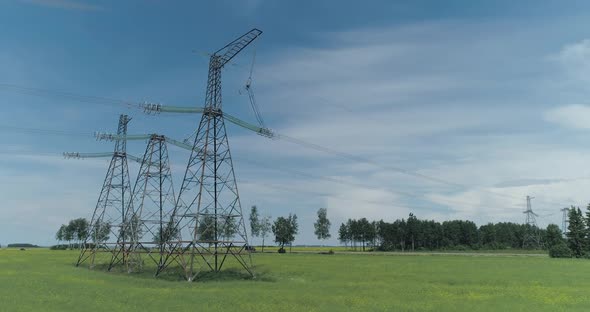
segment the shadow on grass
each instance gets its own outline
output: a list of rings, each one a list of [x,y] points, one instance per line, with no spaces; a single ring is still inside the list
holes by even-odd
[[[231,282],[243,280],[246,281],[269,282],[277,282],[276,278],[268,269],[263,266],[253,266],[254,277],[243,269],[231,268],[222,270],[218,272],[208,271],[203,271],[199,273],[194,281],[198,283],[219,282]],[[155,268],[148,268],[140,272],[134,272],[128,273],[124,266],[117,266],[108,271],[108,264],[98,264],[91,270],[95,271],[141,279],[159,280],[173,282],[177,282],[186,281],[184,271],[179,267],[169,268],[160,273],[157,277],[154,276]]]

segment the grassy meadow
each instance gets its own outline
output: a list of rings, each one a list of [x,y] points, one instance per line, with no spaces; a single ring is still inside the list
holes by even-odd
[[[110,273],[84,268],[76,268],[73,264],[77,255],[76,251],[52,251],[45,249],[0,249],[0,311],[261,311],[553,311],[590,311],[590,260],[566,259],[552,259],[545,256],[488,254],[479,256],[434,254],[417,255],[337,253],[333,255],[310,253],[278,254],[274,253],[254,254],[257,278],[245,279],[238,275],[226,274],[220,279],[209,278],[193,283],[154,278],[147,274]]]

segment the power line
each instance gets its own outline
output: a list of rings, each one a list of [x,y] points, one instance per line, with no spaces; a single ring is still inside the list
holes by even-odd
[[[429,201],[435,203],[432,199],[424,198],[423,195],[418,195],[414,193],[406,192],[397,190],[393,191],[387,189],[379,188],[379,189],[365,184],[357,183],[335,178],[334,177],[320,176],[315,175],[292,169],[282,168],[269,168],[266,164],[262,164],[256,161],[240,158],[240,160],[258,166],[269,169],[272,169],[310,178],[322,180],[331,182],[341,184],[375,190],[384,190],[396,195],[402,195],[410,197]],[[93,134],[86,133],[67,131],[50,129],[30,128],[0,125],[0,127],[12,131],[34,134],[48,135],[76,136],[81,137],[91,137]],[[444,203],[437,203],[444,205],[454,204],[457,205],[465,205],[481,207],[486,207],[476,203],[471,203],[448,199],[439,199]],[[562,181],[583,179],[583,177],[577,177],[579,178],[565,179],[558,179]]]
[[[409,197],[428,201],[435,204],[450,206],[448,205],[450,204],[472,206],[480,208],[493,208],[488,206],[482,206],[481,204],[465,202],[449,199],[441,199],[444,203],[438,203],[431,199],[426,198],[422,195],[419,195],[414,193],[395,190],[395,191],[385,188],[378,188],[361,183],[357,183],[331,177],[315,175],[290,168],[278,167],[270,167],[266,164],[241,157],[238,158],[238,160],[242,162],[248,163],[267,169],[275,171],[280,171],[289,173],[313,179],[322,180],[334,183],[378,191],[386,191],[393,195],[403,195]],[[513,209],[522,209],[522,207],[513,207]]]
[[[75,100],[75,101],[93,104],[114,105],[123,105],[132,108],[140,109],[140,103],[136,103],[123,100],[104,97],[83,95],[67,92],[46,89],[27,87],[10,84],[0,84],[0,88],[8,91],[12,91],[23,94],[41,97],[68,99]]]
[[[31,128],[15,126],[7,125],[0,125],[0,129],[7,131],[28,134],[48,135],[71,136],[77,136],[81,137],[92,136],[92,133],[87,133],[70,131],[60,130],[47,129],[35,128]]]
[[[466,189],[470,188],[465,185],[434,177],[410,171],[402,168],[391,166],[385,166],[368,159],[332,149],[312,143],[306,142],[302,140],[290,137],[286,135],[279,134],[278,137],[285,140],[305,147],[332,154],[345,158],[374,165],[383,169],[387,169],[408,175],[428,180],[432,182],[453,186]],[[355,114],[352,108],[332,102],[321,96],[311,94],[310,96],[315,98],[331,106],[336,107],[351,114]],[[488,190],[480,190],[497,196],[502,196],[514,199],[520,199],[520,197],[496,192]],[[540,201],[557,205],[562,205],[562,203],[551,202],[544,200],[540,200]],[[274,82],[286,86],[285,84],[279,81]],[[371,119],[377,122],[382,122],[382,120],[373,119]],[[292,85],[288,87],[292,89]]]
[[[380,168],[400,173],[418,178],[436,183],[468,190],[475,188],[464,184],[454,182],[444,179],[411,171],[403,168],[381,164],[367,158],[340,151],[286,135],[278,133],[276,133],[276,137],[282,140],[304,147],[350,160],[373,165]],[[10,90],[25,94],[44,97],[58,97],[96,104],[124,105],[129,108],[142,109],[142,105],[138,102],[133,102],[97,96],[89,96],[66,92],[20,86],[9,84],[0,84],[0,89]],[[478,191],[497,196],[514,199],[520,199],[520,197],[479,188]],[[553,203],[551,204],[562,205],[562,203]],[[549,203],[543,200],[540,200],[544,202]]]
[[[295,193],[303,193],[312,195],[318,197],[327,197],[342,200],[349,201],[366,203],[370,204],[387,205],[392,205],[399,208],[426,210],[433,210],[433,207],[418,206],[408,205],[400,205],[393,202],[381,201],[359,199],[357,198],[346,198],[332,194],[328,193],[324,193],[307,190],[303,190],[287,187],[283,185],[256,182],[252,181],[244,180],[239,180],[240,183],[255,184],[279,190]]]
[[[322,180],[338,184],[364,188],[376,191],[385,191],[393,195],[401,195],[418,199],[426,200],[436,205],[450,206],[451,204],[472,206],[475,208],[489,208],[498,209],[498,207],[492,207],[479,204],[447,199],[441,199],[445,202],[436,202],[432,200],[410,192],[398,191],[392,191],[388,189],[378,188],[371,186],[326,176],[319,176],[290,168],[278,167],[270,167],[266,164],[247,159],[240,157],[237,160],[270,170],[276,171],[280,171],[305,177],[314,180]],[[332,194],[316,192],[308,190],[300,190],[274,184],[255,182],[256,183],[278,189],[301,193],[311,194],[316,196],[327,197],[344,200],[350,200],[358,202],[363,202],[371,204],[390,205],[394,204],[395,207],[413,209],[432,210],[433,207],[406,205],[408,204],[401,205],[391,202],[357,199],[340,197]],[[0,154],[6,154],[29,155],[34,156],[38,155],[49,156],[62,156],[58,153],[46,153],[30,151],[16,151],[13,153],[3,152]],[[522,209],[522,207],[507,207],[501,209],[506,209],[512,211],[515,209]],[[553,214],[540,216],[543,217],[553,215]],[[243,182],[254,183],[247,180]]]

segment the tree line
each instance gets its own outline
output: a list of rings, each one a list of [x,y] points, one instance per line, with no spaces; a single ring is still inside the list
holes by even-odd
[[[495,250],[502,249],[541,248],[549,250],[550,256],[561,257],[590,257],[590,203],[584,216],[579,207],[571,207],[568,214],[569,224],[565,237],[557,225],[551,224],[545,229],[527,225],[509,222],[489,223],[478,227],[472,220],[454,220],[439,222],[432,220],[419,219],[412,213],[405,219],[398,219],[392,222],[382,220],[370,222],[367,218],[349,219],[340,225],[338,232],[338,240],[349,249],[357,250],[403,251],[485,249]],[[279,252],[285,252],[285,246],[291,246],[299,232],[299,227],[297,215],[280,216],[273,221],[270,216],[260,216],[256,206],[252,206],[249,217],[251,237],[262,237],[262,251],[264,251],[266,237],[271,233],[274,235],[274,242],[280,247]],[[74,248],[90,236],[95,241],[105,241],[109,239],[110,224],[95,224],[93,233],[89,233],[90,224],[85,218],[77,218],[60,227],[56,234],[57,242],[69,242],[65,247]],[[322,241],[331,237],[330,231],[331,223],[327,216],[327,209],[321,207],[317,212],[317,219],[314,225],[314,234]],[[211,231],[210,220],[202,219],[199,226],[201,230],[198,234],[205,238],[214,235]],[[153,236],[156,241],[179,234],[167,225],[162,233]],[[228,222],[223,223],[221,235],[231,236],[237,229]]]
[[[78,218],[69,221],[68,224],[62,224],[56,233],[55,237],[59,244],[53,247],[53,249],[65,249],[69,248],[71,249],[80,247],[85,240],[90,237],[97,242],[102,242],[107,241],[110,237],[111,225],[106,222],[95,222],[94,231],[90,232],[90,222],[84,218]],[[67,244],[61,244],[61,242],[67,242]]]
[[[350,219],[340,225],[338,232],[338,239],[348,249],[365,251],[369,250],[390,251],[400,251],[489,249],[487,250],[536,248],[539,249],[549,249],[565,243],[563,236],[558,226],[553,224],[544,229],[528,225],[509,222],[489,223],[478,227],[473,221],[465,220],[453,220],[441,222],[430,220],[419,219],[411,212],[407,219],[398,219],[392,222],[382,220],[376,221],[370,221],[366,218]],[[273,223],[270,216],[260,218],[257,207],[252,205],[250,216],[251,233],[253,237],[261,237],[263,241],[263,250],[266,237],[271,230],[274,235],[274,241],[280,246],[280,252],[284,252],[283,248],[287,245],[291,245],[298,233],[297,215],[291,214],[286,217],[278,217]],[[317,211],[317,220],[314,224],[314,233],[319,240],[330,238],[330,224],[325,207]],[[588,248],[590,248],[590,221],[587,231],[588,235]]]
[[[63,247],[72,248],[75,246],[79,246],[88,236],[89,226],[89,222],[84,218],[78,218],[69,221],[68,225],[62,224],[56,233],[55,237],[58,242],[58,244],[62,242],[67,242],[68,244]]]
[[[284,253],[286,244],[291,248],[299,229],[297,214],[290,214],[286,217],[279,216],[274,222],[271,222],[272,218],[268,216],[261,217],[256,206],[252,206],[249,218],[250,222],[250,227],[251,237],[262,237],[262,251],[264,251],[266,236],[272,231],[275,243],[279,244],[279,253]],[[331,224],[327,216],[327,208],[320,208],[317,213],[318,217],[317,221],[314,224],[314,233],[318,239],[323,240],[330,238],[331,236],[329,232]]]
[[[407,219],[398,219],[392,222],[387,222],[383,220],[375,221],[369,221],[365,218],[357,219],[350,219],[346,222],[341,224],[338,233],[338,238],[344,245],[353,249],[365,250],[369,246],[372,250],[395,251],[437,250],[446,249],[499,249],[537,247],[537,246],[525,246],[527,234],[538,238],[538,246],[543,246],[547,238],[547,230],[522,224],[509,222],[489,223],[478,227],[473,221],[465,220],[454,220],[439,222],[432,220],[420,220],[414,214],[410,213]]]

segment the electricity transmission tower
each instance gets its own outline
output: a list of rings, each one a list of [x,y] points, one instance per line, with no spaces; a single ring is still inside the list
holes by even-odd
[[[567,232],[567,228],[569,221],[568,217],[569,209],[570,208],[566,207],[561,209],[562,213],[563,211],[562,222],[562,232],[564,236],[565,236]]]
[[[96,257],[98,252],[104,252],[111,254],[118,249],[118,242],[113,240],[119,236],[119,231],[122,227],[131,197],[126,148],[126,140],[120,140],[115,143],[115,147],[99,197],[98,201],[92,216],[89,228],[89,234],[85,239],[80,252],[76,265],[78,266],[89,259],[89,265],[92,269],[98,261],[107,265],[108,260],[104,259],[97,261]],[[125,137],[127,133],[127,128],[130,118],[126,115],[120,115],[117,132],[118,135]],[[84,157],[76,153],[74,154],[63,154],[67,157]]]
[[[125,214],[124,225],[121,229],[117,242],[120,247],[113,255],[109,269],[120,263],[126,264],[129,272],[142,270],[143,262],[142,255],[153,261],[158,268],[162,265],[162,260],[166,250],[165,242],[179,236],[172,230],[172,212],[175,206],[175,198],[166,143],[166,137],[162,135],[152,134],[149,139],[146,150],[142,159],[138,175],[133,190],[131,202]]]
[[[191,146],[163,135],[153,134],[140,134],[130,135],[124,130],[116,134],[100,133],[95,134],[97,140],[114,141],[118,143],[133,140],[149,140],[143,158],[124,153],[126,157],[140,164],[140,169],[128,203],[120,220],[117,220],[119,230],[115,234],[116,242],[112,243],[114,247],[110,248],[112,256],[108,265],[108,271],[120,264],[124,264],[129,272],[142,270],[144,259],[151,259],[159,270],[163,269],[162,258],[168,251],[165,242],[169,240],[180,239],[180,233],[174,230],[174,223],[172,217],[173,210],[176,205],[170,169],[168,152],[166,143],[171,143],[186,150],[192,150]],[[118,152],[110,153],[64,153],[65,158],[89,158],[114,157],[122,153]]]
[[[219,272],[228,258],[234,258],[248,273],[252,275],[250,254],[246,248],[247,240],[246,229],[237,187],[222,110],[221,76],[224,66],[263,32],[257,29],[253,29],[231,42],[211,55],[210,60],[205,105],[192,147],[191,152],[174,211],[173,216],[175,230],[188,240],[170,239],[167,243],[170,249],[159,268],[156,275],[173,261],[180,264],[188,281],[193,281],[202,270]]]
[[[527,204],[527,209],[523,212],[526,216],[525,224],[526,228],[523,240],[523,248],[530,247],[540,248],[540,233],[537,226],[536,219],[537,214],[533,212],[532,208],[531,201],[534,197],[526,196]]]

